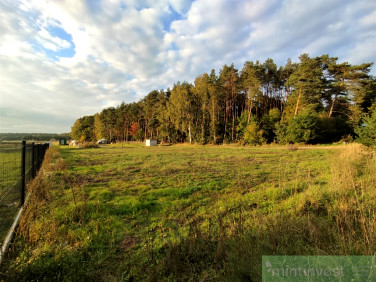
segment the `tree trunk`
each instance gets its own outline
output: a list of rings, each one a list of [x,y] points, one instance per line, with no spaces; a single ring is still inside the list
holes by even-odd
[[[226,106],[224,120],[224,130],[223,143],[225,142],[227,131],[227,125],[228,109],[228,103],[226,100]]]
[[[300,86],[299,94],[295,110],[294,119],[295,119],[298,113],[299,104],[301,96],[301,88]]]
[[[189,141],[191,145],[192,143],[191,129],[191,128],[190,124],[188,127],[189,137]]]
[[[126,137],[126,142],[128,142],[128,136],[129,134],[128,133],[129,129],[127,124],[126,127],[126,135],[125,139]]]
[[[332,102],[329,114],[329,119],[332,115],[333,111],[335,102],[336,102],[337,98],[337,94],[335,94],[335,96]],[[340,85],[340,87],[343,87],[344,82],[344,78],[343,77]]]
[[[251,99],[250,103],[248,115],[248,120],[247,120],[249,124],[250,120],[250,119],[252,115],[253,99],[252,101]]]
[[[145,119],[145,124],[144,137],[146,141],[147,138],[147,122]]]
[[[248,120],[247,120],[249,124],[250,120],[251,116],[252,116],[253,100],[251,96],[251,90],[249,86],[248,93],[248,98],[250,101],[249,105]]]
[[[216,120],[215,104],[213,100],[212,105],[212,122],[211,127],[212,125],[212,131],[214,142],[215,145],[216,143],[216,121],[217,119]]]
[[[234,137],[235,127],[235,113],[233,113],[232,122],[232,141],[234,141]]]
[[[329,114],[329,119],[331,117],[333,112],[334,106],[335,103],[337,98],[337,94],[336,94],[332,102]]]
[[[201,131],[202,129],[201,135],[202,133],[201,140],[202,138],[201,142],[204,142],[205,138],[205,109],[202,109],[203,113],[202,119],[203,117],[203,119],[201,123]]]

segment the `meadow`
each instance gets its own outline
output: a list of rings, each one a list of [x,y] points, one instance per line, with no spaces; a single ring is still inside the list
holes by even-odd
[[[0,144],[0,195],[4,193],[9,187],[13,186],[18,182],[21,175],[21,146],[16,146],[20,144]]]
[[[323,147],[289,150],[285,147],[256,147],[181,145],[146,147],[140,144],[128,144],[121,146],[107,146],[99,148],[50,148],[42,168],[30,187],[31,196],[21,221],[15,242],[0,270],[0,280],[77,280],[123,281],[144,280],[261,281],[261,255],[376,255],[376,160],[374,152],[364,150],[358,145]]]
[[[19,207],[19,197],[20,195],[18,182],[20,181],[21,175],[21,148],[20,143],[18,144],[7,143],[7,144],[0,143],[0,240],[2,243],[13,221]]]

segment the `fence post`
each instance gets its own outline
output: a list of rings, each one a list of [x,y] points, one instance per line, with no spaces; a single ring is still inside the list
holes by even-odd
[[[25,173],[26,151],[26,141],[22,141],[22,147],[21,166],[21,179],[20,198],[20,205],[23,206],[25,199],[26,177]]]
[[[34,143],[35,145],[34,141],[31,145],[31,157],[32,161],[31,159],[32,168],[31,166],[32,175],[32,179],[34,178],[36,174],[35,163],[35,148]]]
[[[38,153],[38,160],[39,158],[38,166],[38,170],[40,169],[42,162],[42,146],[40,143],[38,147],[39,148]]]
[[[40,156],[40,144],[35,145],[37,146],[37,151],[36,149],[37,155],[37,161],[36,168],[37,172],[39,170]]]

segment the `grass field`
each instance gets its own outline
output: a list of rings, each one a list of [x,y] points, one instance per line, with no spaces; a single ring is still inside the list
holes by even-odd
[[[0,240],[1,245],[8,231],[11,226],[18,209],[20,200],[19,199],[20,195],[19,188],[17,184],[20,180],[21,176],[21,148],[20,144],[12,143],[8,143],[6,144],[0,143]]]
[[[49,279],[66,280],[137,280],[261,280],[261,256],[278,254],[305,255],[376,255],[376,191],[376,164],[374,153],[362,151],[359,146],[312,148],[292,151],[282,148],[259,148],[228,146],[197,146],[182,145],[147,147],[137,144],[129,144],[122,147],[108,147],[85,149],[50,149],[40,173],[30,188],[31,198],[21,222],[15,243],[0,271],[0,279],[11,280]]]
[[[10,144],[4,145],[0,144],[0,195],[4,193],[9,187],[13,186],[18,182],[21,175],[21,148],[22,147]]]
[[[0,242],[3,242],[8,231],[11,226],[20,207],[20,199],[21,179],[22,181],[21,172],[22,143],[21,142],[1,142],[0,145]],[[26,181],[31,180],[32,154],[30,145],[26,147],[25,156],[25,161]]]

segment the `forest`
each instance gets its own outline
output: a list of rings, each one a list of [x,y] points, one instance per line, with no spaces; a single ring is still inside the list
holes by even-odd
[[[369,74],[373,63],[363,63],[359,65],[352,65],[346,62],[339,63],[338,58],[327,55],[312,57],[303,53],[299,58],[299,62],[293,62],[289,59],[285,66],[278,67],[272,59],[267,59],[264,63],[247,61],[241,70],[236,69],[233,64],[223,66],[217,75],[214,69],[210,73],[205,73],[196,77],[193,83],[185,82],[176,82],[173,87],[166,90],[153,90],[138,102],[122,104],[116,107],[105,108],[99,113],[77,119],[71,129],[70,136],[74,139],[91,142],[104,138],[112,142],[136,140],[141,140],[149,138],[168,143],[185,142],[204,144],[234,143],[256,145],[268,143],[284,143],[288,142],[313,144],[343,141],[352,141],[362,129],[365,119],[369,118],[376,109],[376,78]]]
[[[18,141],[22,140],[29,141],[48,141],[52,139],[56,139],[57,140],[65,138],[65,139],[69,138],[69,134],[65,133],[60,134],[48,133],[0,133],[0,142],[2,141],[6,142],[7,141]]]

